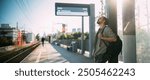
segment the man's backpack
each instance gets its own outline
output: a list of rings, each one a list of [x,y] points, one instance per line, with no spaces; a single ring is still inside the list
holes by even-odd
[[[114,52],[117,56],[122,50],[122,42],[119,36],[117,34],[116,38],[118,39],[114,42],[109,42],[108,50],[110,50],[113,55]]]
[[[118,55],[119,55],[119,54],[122,50],[122,41],[118,35],[116,33],[116,38],[118,39],[114,42],[109,42],[109,45],[106,44],[104,40],[104,43],[107,47],[107,53]],[[105,28],[103,29],[101,34],[103,35],[103,32]]]

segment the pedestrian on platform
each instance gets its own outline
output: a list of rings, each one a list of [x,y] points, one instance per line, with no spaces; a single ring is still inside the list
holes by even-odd
[[[42,41],[42,45],[44,48],[44,43],[45,39],[43,36],[41,40]]]

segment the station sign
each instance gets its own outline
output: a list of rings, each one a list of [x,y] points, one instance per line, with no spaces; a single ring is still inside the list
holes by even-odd
[[[62,3],[55,3],[55,15],[58,16],[89,16],[90,15],[89,12],[90,12],[89,9],[90,11],[90,6],[87,4],[76,4]]]

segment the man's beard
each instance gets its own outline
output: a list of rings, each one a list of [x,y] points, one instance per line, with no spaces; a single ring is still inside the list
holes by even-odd
[[[101,22],[99,21],[97,21],[97,24],[101,24]]]

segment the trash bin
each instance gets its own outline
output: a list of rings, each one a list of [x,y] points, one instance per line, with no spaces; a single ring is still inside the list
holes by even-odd
[[[67,49],[68,51],[72,51],[72,46],[67,46]]]
[[[72,48],[72,52],[77,52],[77,42],[76,41],[72,41],[71,44]]]

